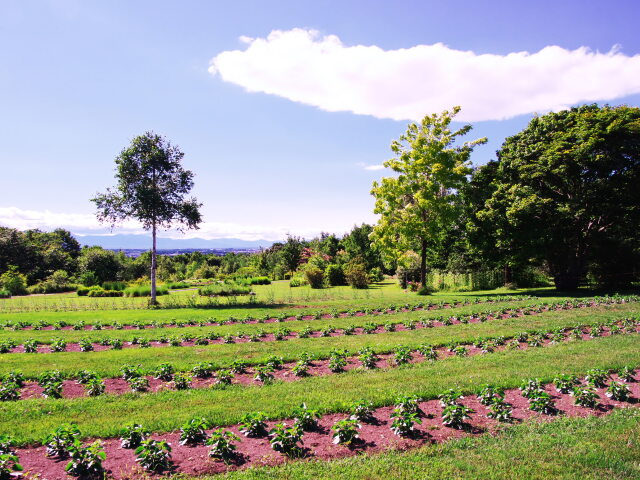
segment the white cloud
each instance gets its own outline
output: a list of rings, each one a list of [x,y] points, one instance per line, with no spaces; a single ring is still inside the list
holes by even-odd
[[[82,235],[90,234],[94,235],[123,234],[141,234],[146,233],[139,223],[134,221],[123,222],[111,231],[108,226],[100,224],[94,215],[88,214],[63,213],[47,211],[26,210],[15,207],[0,207],[0,226],[6,226],[20,230],[37,229],[48,231],[58,228],[65,228],[76,234]],[[238,238],[244,240],[280,240],[285,238],[290,229],[285,227],[274,227],[215,222],[203,222],[198,230],[190,230],[183,234],[172,230],[160,233],[159,237],[170,238],[202,238],[206,239],[229,238]],[[304,228],[292,233],[310,238],[320,232],[312,228]]]
[[[359,167],[363,168],[364,170],[373,171],[377,171],[385,169],[384,165],[380,164],[374,164],[372,165],[366,164],[362,162],[358,162],[356,165]]]
[[[344,111],[397,120],[417,120],[427,114],[449,109],[455,105],[463,106],[457,119],[467,121],[498,120],[529,113],[561,109],[576,103],[609,100],[640,92],[640,55],[627,56],[619,52],[617,46],[607,53],[594,52],[585,47],[569,50],[556,46],[548,46],[536,53],[516,52],[505,55],[483,54],[452,49],[441,43],[394,50],[384,50],[376,46],[346,46],[334,35],[322,36],[314,30],[295,29],[287,31],[272,31],[267,38],[240,37],[247,49],[222,52],[211,60],[210,74],[218,74],[225,81],[240,85],[249,91],[276,95],[333,112]]]

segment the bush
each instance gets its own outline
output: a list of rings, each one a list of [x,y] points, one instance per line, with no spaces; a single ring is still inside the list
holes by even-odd
[[[421,286],[417,291],[417,295],[423,295],[421,296],[430,295],[436,290],[434,288],[428,285],[423,285],[425,286]]]
[[[0,298],[11,298],[11,292],[7,290],[1,289],[0,290]]]
[[[17,267],[13,265],[10,265],[5,273],[0,276],[0,288],[11,293],[14,296],[29,294],[26,287],[26,276],[20,273],[19,272]]]
[[[126,288],[122,293],[127,297],[151,297],[151,285],[142,285],[144,286],[130,287]],[[168,287],[160,285],[156,287],[156,295],[160,296],[169,294]]]
[[[329,264],[326,268],[324,274],[328,284],[332,286],[338,286],[346,284],[346,280],[344,272],[341,265],[335,264]]]
[[[307,284],[307,280],[304,278],[298,277],[294,277],[290,279],[289,286],[293,288],[294,287],[299,287]]]
[[[324,283],[324,272],[320,269],[316,267],[311,266],[305,269],[305,277],[311,288],[318,289],[323,287]]]
[[[202,287],[198,289],[198,294],[202,296],[227,296],[246,295],[250,294],[252,290],[250,286],[246,286],[234,284],[216,284],[208,286]]]
[[[384,279],[384,275],[382,271],[379,267],[374,267],[370,270],[369,275],[369,279],[370,283],[379,282],[383,281]]]
[[[112,290],[123,291],[127,288],[127,284],[125,282],[119,281],[110,281],[102,283],[102,288],[105,290]]]
[[[345,275],[347,283],[353,288],[362,289],[368,288],[368,276],[365,265],[363,263],[355,262],[350,262],[345,269]]]

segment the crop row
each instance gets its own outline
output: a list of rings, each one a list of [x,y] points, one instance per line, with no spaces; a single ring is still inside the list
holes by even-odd
[[[368,369],[399,366],[427,361],[434,361],[451,356],[463,357],[470,355],[486,354],[507,349],[513,350],[540,347],[567,341],[586,340],[603,336],[637,333],[640,323],[640,319],[625,319],[539,331],[525,331],[511,337],[505,336],[478,339],[471,343],[460,341],[445,345],[425,344],[416,349],[399,344],[390,354],[379,354],[369,347],[353,352],[333,349],[328,358],[318,358],[306,353],[299,361],[285,363],[281,357],[272,355],[263,362],[251,366],[247,362],[236,360],[222,368],[215,368],[211,362],[202,362],[194,365],[190,371],[178,371],[171,363],[164,363],[146,375],[140,366],[128,365],[121,366],[121,378],[102,379],[94,372],[82,370],[66,380],[60,371],[47,371],[42,373],[37,382],[26,382],[24,376],[17,370],[4,375],[0,384],[0,401],[8,401],[40,395],[46,398],[71,398],[85,395],[120,394],[130,391],[137,392],[156,391],[171,388],[178,390],[193,388],[224,388],[232,384],[247,385],[251,383],[266,384],[275,380],[290,381],[313,375],[337,374],[357,368]]]
[[[442,392],[438,399],[429,401],[413,396],[399,396],[392,407],[375,408],[365,400],[353,402],[347,414],[329,414],[324,416],[302,404],[293,413],[292,418],[275,423],[262,412],[247,413],[239,424],[225,428],[214,428],[212,422],[204,418],[195,417],[185,422],[178,432],[162,435],[154,435],[141,425],[133,423],[121,429],[120,438],[83,444],[79,428],[73,424],[62,424],[43,439],[43,446],[16,450],[7,436],[0,437],[0,475],[7,478],[13,468],[21,469],[20,460],[32,474],[46,473],[47,478],[65,478],[65,474],[84,478],[105,473],[124,477],[138,465],[152,473],[172,472],[209,473],[235,467],[251,465],[271,456],[276,463],[289,458],[329,458],[358,452],[402,446],[408,447],[496,429],[499,424],[519,422],[527,418],[543,415],[605,413],[616,407],[629,406],[640,394],[636,368],[629,366],[621,369],[614,375],[606,370],[592,369],[581,379],[572,375],[558,375],[551,384],[544,385],[537,379],[524,380],[519,389],[506,390],[490,385],[484,385],[477,396],[465,398],[455,388]]]
[[[186,334],[170,336],[164,334],[154,338],[134,336],[128,341],[118,338],[103,337],[97,340],[86,337],[76,343],[68,342],[62,337],[51,338],[48,343],[33,339],[27,339],[21,345],[9,338],[0,342],[0,353],[56,353],[68,351],[90,352],[110,349],[119,350],[123,348],[144,348],[168,346],[176,347],[183,346],[205,346],[211,344],[226,344],[242,342],[279,341],[295,338],[313,338],[346,335],[372,334],[384,331],[409,330],[470,323],[480,323],[489,320],[512,318],[522,315],[533,315],[548,311],[553,311],[601,306],[602,302],[591,301],[572,304],[564,302],[552,304],[545,303],[521,308],[506,308],[496,312],[480,312],[457,316],[442,316],[422,319],[418,321],[410,319],[400,322],[388,322],[381,324],[369,321],[360,326],[352,324],[342,328],[336,328],[330,325],[320,330],[315,330],[308,326],[298,331],[293,331],[286,326],[272,332],[260,330],[249,333],[239,332],[235,335],[229,334],[222,335],[214,330],[201,335]]]
[[[537,298],[529,295],[520,295],[516,296],[503,296],[489,297],[485,299],[477,298],[460,302],[425,302],[398,304],[388,304],[372,308],[360,309],[339,309],[289,312],[282,312],[277,315],[268,313],[261,316],[255,316],[248,314],[241,318],[234,316],[228,316],[225,320],[212,317],[200,321],[192,319],[181,320],[173,319],[168,322],[150,321],[136,321],[128,323],[101,321],[89,324],[83,321],[69,322],[62,320],[56,322],[19,320],[15,321],[8,320],[0,324],[2,328],[9,330],[22,330],[26,329],[41,330],[83,330],[163,328],[197,326],[210,326],[234,324],[261,323],[319,319],[324,318],[335,318],[359,315],[378,315],[420,310],[433,310],[458,307],[467,305],[490,304],[532,300]],[[640,300],[634,296],[597,297],[591,300],[606,304],[635,302]],[[579,305],[579,299],[563,302],[567,305]]]

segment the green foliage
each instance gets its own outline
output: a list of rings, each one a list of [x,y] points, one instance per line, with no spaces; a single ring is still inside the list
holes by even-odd
[[[251,293],[252,291],[251,287],[249,286],[230,284],[215,284],[204,287],[200,287],[198,290],[198,294],[202,296],[226,296],[247,295]]]
[[[142,441],[135,451],[136,457],[136,461],[146,470],[153,472],[161,472],[170,468],[172,464],[171,457],[171,447],[165,440],[159,441],[151,439],[147,439]]]
[[[129,449],[133,449],[138,447],[149,435],[149,431],[139,424],[134,423],[130,423],[124,427],[120,437],[121,443],[121,448]]]
[[[76,424],[70,423],[72,424],[64,424],[58,427],[51,433],[44,438],[43,443],[46,448],[46,454],[49,456],[55,456],[61,458],[65,458],[73,447],[75,442],[80,436],[80,430]]]
[[[207,437],[206,429],[210,427],[209,423],[203,418],[193,418],[182,425],[180,432],[180,445],[196,445],[204,442]]]
[[[217,429],[212,432],[211,436],[207,441],[207,445],[210,445],[209,456],[218,460],[222,460],[224,463],[228,463],[235,455],[236,449],[234,442],[240,441],[240,438],[232,432],[221,429]]]
[[[359,439],[358,432],[361,426],[356,419],[349,418],[347,419],[339,420],[333,425],[331,429],[333,432],[333,443],[336,444],[351,445]]]
[[[0,480],[10,480],[17,477],[13,476],[15,472],[22,472],[23,468],[21,464],[18,464],[19,460],[17,456],[12,454],[0,454]]]
[[[245,415],[239,425],[239,429],[242,434],[249,437],[260,437],[267,434],[266,425],[267,416],[262,412],[258,412],[254,413],[249,413]]]
[[[85,447],[81,444],[79,440],[75,440],[74,444],[70,450],[70,460],[65,469],[69,474],[84,478],[91,478],[102,473],[103,471],[102,461],[106,460],[106,453],[102,449],[103,445],[101,441],[97,440]]]
[[[289,457],[299,457],[302,453],[302,449],[299,444],[302,440],[303,434],[303,430],[298,426],[289,427],[284,423],[277,423],[269,433],[270,437],[270,442],[272,449]]]
[[[338,264],[328,264],[325,270],[324,275],[328,284],[332,286],[338,286],[346,284],[346,278],[342,266]]]
[[[365,264],[362,262],[356,259],[351,261],[345,266],[344,271],[346,280],[349,285],[353,288],[360,289],[364,289],[368,288],[369,280]]]
[[[26,287],[27,285],[27,281],[26,276],[18,271],[18,267],[14,265],[9,265],[7,269],[0,277],[0,288],[5,291],[7,291],[12,295],[26,295],[28,292]]]

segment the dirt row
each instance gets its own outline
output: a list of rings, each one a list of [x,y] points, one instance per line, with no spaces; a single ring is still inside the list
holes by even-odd
[[[326,460],[366,453],[368,454],[393,449],[405,450],[426,444],[440,443],[454,438],[495,432],[501,424],[487,417],[488,407],[484,406],[473,396],[458,401],[476,412],[459,429],[444,425],[442,419],[443,407],[438,400],[420,402],[419,407],[424,413],[421,425],[417,425],[414,434],[408,437],[400,437],[390,430],[393,407],[375,408],[372,421],[361,423],[358,441],[349,447],[332,443],[331,427],[338,421],[347,418],[348,414],[341,413],[325,415],[319,421],[318,429],[304,433],[301,446],[304,458]],[[233,469],[279,464],[288,461],[287,457],[273,450],[267,436],[256,438],[244,437],[236,424],[227,429],[242,438],[237,444],[237,454],[229,466],[208,456],[209,447],[205,445],[189,446],[179,446],[179,432],[166,434],[153,434],[153,438],[168,441],[173,449],[171,457],[173,464],[172,470],[164,473],[179,473],[195,475],[214,474]],[[571,395],[558,393],[552,385],[545,385],[544,390],[551,396],[557,412],[553,416],[537,413],[529,409],[529,402],[517,389],[505,391],[505,401],[512,406],[513,423],[520,423],[528,419],[537,420],[548,419],[554,416],[575,416],[604,415],[616,408],[637,408],[640,395],[640,374],[635,372],[635,382],[626,383],[631,391],[631,399],[627,401],[615,401],[605,395],[606,388],[598,388],[599,404],[595,409],[576,406]],[[122,479],[148,478],[136,461],[133,450],[121,448],[119,439],[107,439],[102,443],[107,456],[103,464],[107,472],[107,478]],[[51,480],[68,479],[64,469],[68,461],[46,457],[44,447],[32,447],[15,451],[26,472]],[[267,427],[272,428],[276,422],[270,421]],[[610,380],[620,381],[615,374]],[[289,426],[294,422],[290,419],[285,421]]]
[[[294,368],[297,362],[286,362],[281,367],[273,371],[274,381],[292,382],[310,376],[323,376],[341,373],[330,370],[330,359],[308,361],[307,373],[300,376],[295,373]],[[119,395],[132,392],[129,382],[121,378],[108,378],[104,380],[106,394]],[[63,381],[63,398],[87,397],[87,393],[84,386],[72,379]],[[255,379],[256,371],[255,367],[249,367],[240,373],[235,373],[231,385],[247,385],[264,383]],[[164,381],[149,375],[144,377],[149,383],[148,392],[158,392],[176,389],[172,381]],[[30,381],[25,383],[20,393],[20,400],[42,397],[43,389],[35,382]],[[198,389],[207,388],[219,388],[223,386],[219,384],[214,372],[212,376],[205,378],[193,378],[190,388]],[[398,366],[394,359],[394,353],[376,354],[375,368],[393,368]],[[343,371],[355,370],[364,368],[357,356],[345,357],[346,362]],[[433,360],[427,358],[417,350],[412,350],[409,364],[417,364]],[[433,349],[437,352],[437,360],[445,359],[457,355],[445,346]],[[477,346],[470,344],[460,344],[466,347],[468,356],[480,355],[490,353]],[[592,328],[583,328],[581,339],[587,341],[595,338],[590,335]],[[571,336],[571,330],[565,330],[563,342],[578,340]],[[531,347],[527,342],[520,341],[517,349],[524,350],[540,347]],[[610,329],[607,325],[599,335],[603,337],[611,336]],[[503,351],[510,347],[506,345],[494,346],[492,351]],[[542,348],[552,343],[551,338],[545,338],[541,343]],[[640,332],[640,323],[635,328],[635,333]],[[633,332],[624,331],[620,334],[629,334]],[[548,337],[552,332],[547,332]]]

